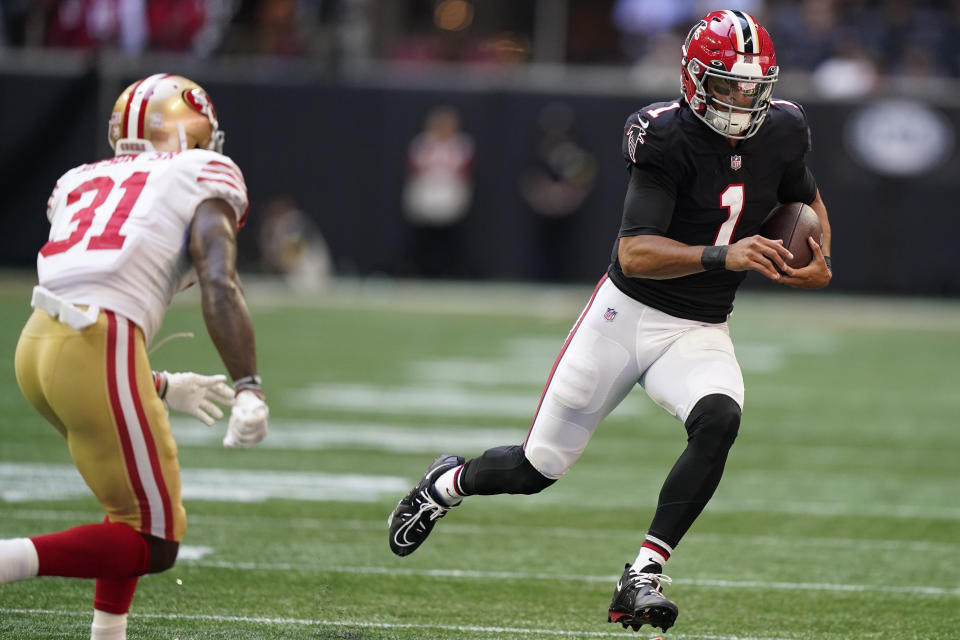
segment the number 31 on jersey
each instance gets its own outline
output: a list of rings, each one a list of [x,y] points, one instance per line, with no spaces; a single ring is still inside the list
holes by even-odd
[[[66,197],[66,206],[70,207],[78,203],[85,193],[94,192],[89,204],[76,211],[70,219],[71,224],[76,223],[76,228],[65,238],[48,241],[40,250],[42,256],[47,257],[64,252],[81,242],[91,228],[96,217],[108,215],[108,211],[99,211],[117,184],[111,177],[101,176],[86,181],[71,191]],[[125,238],[120,232],[143,189],[150,172],[137,171],[118,186],[124,193],[115,209],[111,212],[102,233],[90,237],[85,250],[110,250],[122,248]]]

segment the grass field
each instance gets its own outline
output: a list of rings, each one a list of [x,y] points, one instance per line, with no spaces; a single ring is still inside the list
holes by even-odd
[[[538,497],[473,497],[447,517],[417,554],[400,560],[388,550],[385,517],[436,454],[446,450],[472,456],[491,446],[521,442],[553,359],[591,288],[341,284],[323,295],[297,298],[276,287],[250,287],[261,365],[272,411],[271,434],[261,447],[241,452],[221,448],[223,429],[176,417],[189,528],[176,568],[141,580],[129,622],[130,639],[616,638],[628,633],[606,622],[606,607],[624,562],[634,559],[664,476],[684,445],[683,428],[636,391],[602,426],[570,474]],[[743,425],[718,493],[679,547],[666,571],[675,581],[666,593],[680,605],[680,619],[665,637],[692,640],[958,640],[960,634],[960,302],[838,297],[820,293],[742,294],[731,326],[748,387]],[[0,290],[0,537],[41,534],[102,518],[56,434],[22,399],[13,376],[13,352],[27,309],[29,281],[7,277]],[[92,606],[91,582],[46,578],[0,586],[0,639],[87,638]],[[160,335],[192,330],[197,339],[171,341],[151,356],[155,369],[221,371],[193,298],[173,307]],[[636,638],[660,635],[646,626]]]

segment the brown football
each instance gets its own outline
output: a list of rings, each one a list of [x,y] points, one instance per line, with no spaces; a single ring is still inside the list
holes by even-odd
[[[774,240],[778,239],[782,240],[784,245],[794,256],[792,260],[786,260],[789,267],[796,268],[806,267],[812,259],[812,251],[807,241],[807,237],[812,237],[818,244],[822,244],[822,228],[816,212],[806,204],[798,202],[780,204],[773,208],[761,226],[760,235]]]

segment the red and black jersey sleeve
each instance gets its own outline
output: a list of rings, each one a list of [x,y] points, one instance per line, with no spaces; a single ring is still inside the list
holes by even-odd
[[[633,114],[625,121],[622,142],[622,153],[627,165],[629,178],[619,237],[638,235],[666,235],[671,221],[676,202],[678,187],[684,173],[682,165],[669,145],[674,134],[671,118],[660,116],[674,110],[677,102],[655,104]]]
[[[812,148],[812,135],[803,107],[797,103],[785,100],[774,100],[772,106],[774,113],[780,115],[780,119],[784,122],[782,140],[789,155],[777,191],[778,202],[803,202],[809,205],[815,199],[817,188],[815,180],[806,163],[806,156]]]

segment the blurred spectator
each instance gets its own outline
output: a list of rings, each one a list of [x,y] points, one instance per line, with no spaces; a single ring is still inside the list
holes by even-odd
[[[650,52],[652,43],[658,40],[660,35],[670,33],[684,36],[696,20],[712,11],[723,9],[735,8],[756,15],[763,10],[764,0],[742,0],[732,3],[720,0],[616,0],[612,15],[613,22],[621,34],[621,47],[630,60],[638,60]]]
[[[156,51],[194,51],[194,43],[206,24],[208,17],[208,4],[214,4],[206,0],[146,0],[149,31],[149,49]],[[130,0],[122,0],[125,5]]]
[[[830,57],[841,35],[837,29],[839,22],[834,0],[803,0],[799,2],[778,2],[772,10],[770,24],[766,25],[771,35],[777,54],[778,62],[782,68],[794,71],[811,71]]]
[[[677,96],[680,88],[680,54],[685,35],[673,31],[661,33],[651,37],[647,54],[637,61],[630,70],[631,83],[635,86],[640,87],[654,94],[661,92],[660,97],[665,100],[672,99]]]
[[[46,44],[56,48],[91,49],[116,49],[133,54],[141,52],[147,46],[149,30],[146,11],[146,0],[42,0],[38,4],[47,11]]]
[[[533,164],[521,174],[518,186],[523,200],[535,214],[536,240],[537,253],[533,256],[535,276],[541,280],[565,281],[573,276],[565,269],[572,251],[576,250],[576,215],[593,189],[597,170],[596,158],[573,138],[574,111],[565,103],[554,102],[547,105],[539,112],[538,123],[541,133]]]
[[[956,71],[956,50],[951,50],[950,45],[952,39],[949,31],[952,21],[948,20],[942,11],[936,11],[923,3],[909,2],[902,0],[887,0],[883,6],[883,21],[886,26],[881,43],[883,52],[890,56],[886,61],[895,73],[908,76],[921,76],[942,75]]]
[[[880,87],[880,74],[874,61],[866,51],[853,42],[849,42],[837,46],[837,54],[826,59],[817,66],[812,75],[813,86],[821,96],[840,99],[856,97],[871,94]]]
[[[688,30],[694,18],[694,0],[617,0],[613,10],[612,20],[621,34],[621,47],[629,59],[633,61],[641,60],[650,50],[651,41],[659,35],[685,26]]]
[[[530,58],[533,17],[533,3],[518,3],[511,0],[486,0],[479,2],[472,0],[409,0],[401,11],[394,5],[394,17],[401,25],[385,48],[385,57],[392,61],[406,63],[448,62],[475,65],[508,65],[526,61]]]
[[[403,195],[403,209],[412,232],[410,257],[415,274],[430,277],[463,275],[462,221],[466,216],[472,201],[474,154],[473,139],[460,129],[459,113],[451,106],[440,106],[431,110],[427,116],[424,128],[410,143],[407,156],[407,177]]]
[[[286,57],[302,56],[314,53],[325,44],[320,41],[321,0],[242,0],[220,50],[227,54],[253,54]],[[336,3],[326,2],[327,6]]]
[[[267,204],[258,237],[260,252],[268,271],[282,275],[291,288],[300,292],[315,292],[323,289],[328,283],[333,271],[329,249],[316,223],[289,197],[276,197]]]
[[[714,9],[733,8],[750,12],[771,31],[781,66],[792,74],[808,72],[825,95],[850,96],[873,90],[865,72],[872,69],[879,84],[891,76],[921,80],[960,76],[960,3],[956,0],[737,0],[564,0],[562,12],[554,3],[508,0],[271,0],[0,0],[0,47],[50,47],[97,51],[118,51],[133,55],[148,51],[187,52],[203,57],[212,53],[324,58],[339,54],[345,67],[374,58],[403,62],[442,62],[483,67],[521,64],[533,59],[533,42],[543,42],[545,34],[564,38],[565,61],[575,64],[636,64],[635,72],[647,82],[665,76],[663,60],[696,19]],[[557,33],[538,11],[557,11],[567,19],[566,33]],[[844,78],[856,78],[856,83],[847,85]]]
[[[233,0],[39,0],[32,2],[25,0],[5,0],[2,5],[5,36],[9,44],[19,46],[118,51],[133,55],[148,51],[179,51],[205,54],[212,48],[203,43],[212,36],[219,37],[218,23],[229,19]]]

